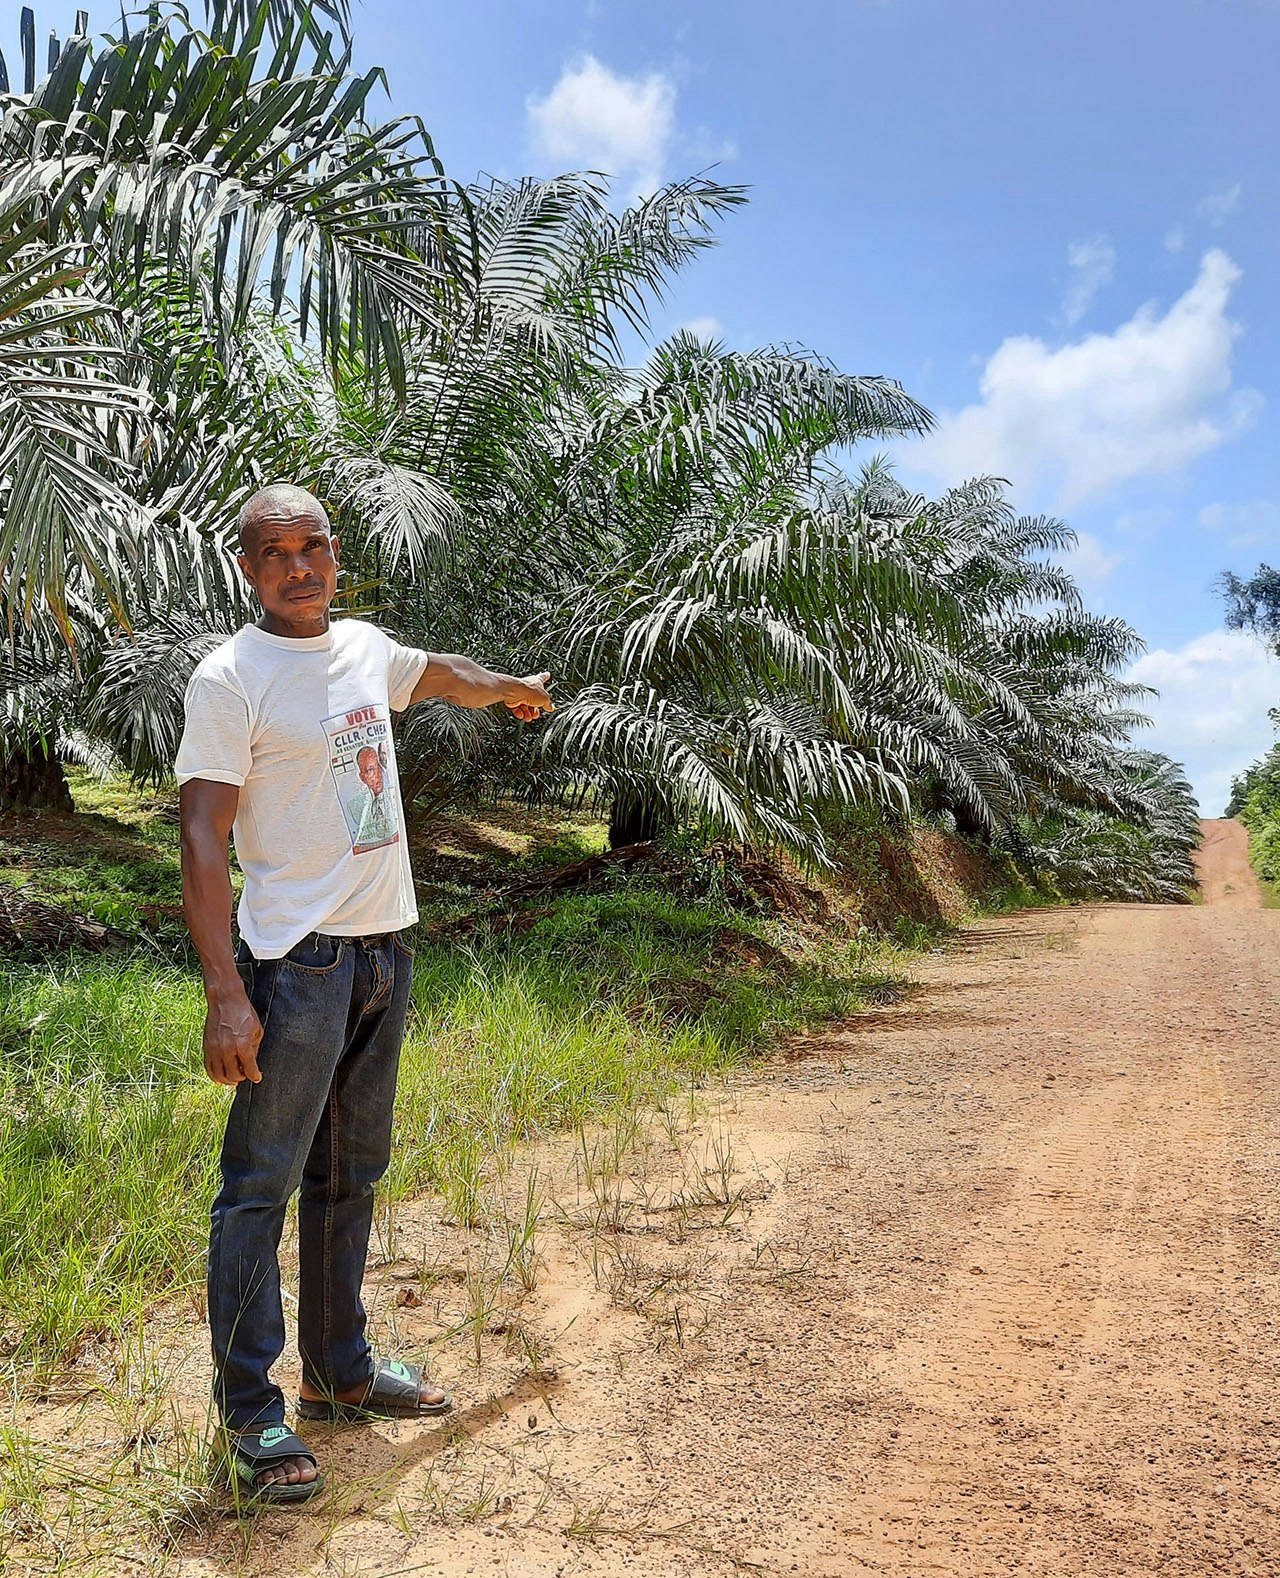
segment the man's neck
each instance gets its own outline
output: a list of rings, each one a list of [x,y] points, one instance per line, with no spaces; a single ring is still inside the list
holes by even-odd
[[[263,613],[256,622],[256,628],[272,635],[288,639],[307,639],[326,634],[331,626],[327,609],[320,618],[314,618],[300,622],[287,622],[269,613]]]

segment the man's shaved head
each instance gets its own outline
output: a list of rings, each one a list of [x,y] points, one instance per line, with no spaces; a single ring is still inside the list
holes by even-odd
[[[259,525],[270,519],[280,520],[312,517],[324,526],[325,532],[329,535],[329,520],[320,502],[306,489],[291,483],[279,483],[266,486],[256,492],[244,505],[239,516],[239,544],[242,552],[248,552]]]
[[[321,634],[328,630],[328,610],[337,592],[339,540],[332,535],[325,509],[311,493],[297,485],[280,483],[260,489],[246,503],[239,516],[240,568],[243,576],[256,593],[264,611],[259,627],[273,635],[299,638]]]

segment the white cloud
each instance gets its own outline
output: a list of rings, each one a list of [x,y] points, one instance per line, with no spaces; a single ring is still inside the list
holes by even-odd
[[[1216,228],[1222,226],[1237,208],[1242,192],[1242,183],[1238,183],[1221,191],[1207,195],[1196,207],[1196,215]]]
[[[1107,552],[1100,540],[1090,533],[1081,531],[1076,533],[1077,539],[1075,545],[1063,554],[1061,561],[1077,582],[1086,586],[1095,586],[1108,578],[1122,559],[1122,554]]]
[[[705,126],[699,125],[687,139],[683,139],[679,150],[683,163],[689,168],[699,171],[736,160],[739,155],[738,145],[734,139],[717,135]]]
[[[1240,329],[1227,315],[1228,301],[1241,272],[1226,254],[1216,248],[1204,254],[1196,282],[1162,315],[1149,303],[1110,334],[1096,333],[1054,349],[1038,338],[1024,335],[1007,338],[987,361],[980,381],[981,401],[941,417],[934,433],[899,453],[902,463],[951,483],[981,472],[1005,476],[1023,493],[1039,482],[1050,486],[1063,509],[1132,477],[1174,472],[1239,433],[1255,416],[1262,397],[1252,390],[1232,391],[1232,348]]]
[[[676,89],[671,79],[660,73],[634,77],[619,76],[589,54],[566,66],[548,95],[544,99],[530,98],[526,101],[527,118],[537,152],[561,168],[589,168],[603,171],[630,188],[629,196],[646,196],[660,186],[674,128]]]
[[[1229,797],[1231,780],[1274,744],[1274,731],[1267,710],[1280,703],[1280,665],[1256,639],[1246,633],[1220,629],[1198,636],[1176,650],[1155,650],[1144,655],[1131,668],[1129,678],[1160,690],[1160,698],[1144,704],[1156,726],[1138,737],[1138,743],[1161,750],[1185,764],[1205,815],[1220,815]]]
[[[1174,226],[1163,236],[1163,244],[1166,250],[1171,253],[1176,254],[1182,251],[1186,242],[1186,234],[1183,226]]]
[[[1260,498],[1233,503],[1215,502],[1204,506],[1199,513],[1199,524],[1214,532],[1222,534],[1229,546],[1241,548],[1265,545],[1280,546],[1280,504]]]
[[[719,340],[723,338],[724,332],[723,327],[717,318],[707,315],[693,318],[678,326],[683,330],[703,340]]]
[[[1073,325],[1085,315],[1098,290],[1112,279],[1116,258],[1115,249],[1104,235],[1089,240],[1071,243],[1068,248],[1068,264],[1071,271],[1071,279],[1063,301],[1062,314],[1067,324]]]

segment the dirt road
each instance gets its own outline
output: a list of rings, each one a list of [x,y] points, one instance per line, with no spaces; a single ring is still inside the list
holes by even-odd
[[[480,1371],[443,1350],[461,1399],[460,1435],[422,1425],[339,1432],[318,1439],[335,1481],[362,1485],[344,1510],[262,1520],[248,1565],[262,1571],[538,1575],[903,1575],[1209,1578],[1280,1573],[1280,1077],[1280,913],[1261,908],[1237,824],[1206,823],[1203,907],[1119,906],[1031,913],[983,924],[927,963],[917,995],[799,1047],[765,1076],[741,1082],[691,1130],[630,1137],[632,1162],[615,1186],[584,1183],[584,1164],[561,1154],[560,1225],[541,1234],[544,1265],[518,1326],[555,1375],[530,1380],[525,1353],[506,1360],[491,1329]],[[426,1217],[404,1223],[400,1254],[413,1263],[441,1230]],[[404,1341],[426,1336],[439,1311],[397,1310]],[[210,1572],[208,1548],[189,1546],[184,1568]]]

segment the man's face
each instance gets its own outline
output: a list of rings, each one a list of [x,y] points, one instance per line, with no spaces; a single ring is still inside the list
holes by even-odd
[[[358,771],[361,779],[375,795],[381,794],[383,787],[383,772],[378,753],[371,748],[367,747],[358,754]]]
[[[238,556],[241,570],[258,595],[270,628],[275,627],[279,633],[306,633],[306,627],[327,628],[329,607],[337,588],[338,546],[318,505],[314,511],[285,506],[259,512],[245,531],[244,551]]]

